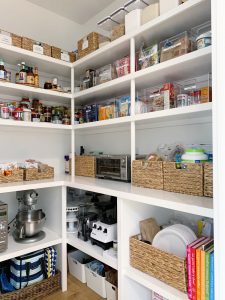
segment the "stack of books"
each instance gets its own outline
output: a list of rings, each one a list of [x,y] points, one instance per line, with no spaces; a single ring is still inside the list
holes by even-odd
[[[214,300],[214,240],[207,237],[201,237],[193,242],[187,246],[187,260],[188,282],[188,296],[190,300]]]

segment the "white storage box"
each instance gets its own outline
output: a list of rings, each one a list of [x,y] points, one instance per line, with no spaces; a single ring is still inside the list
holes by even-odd
[[[103,277],[94,272],[90,269],[87,267],[85,267],[86,278],[87,282],[87,286],[97,293],[98,294],[103,298],[106,298],[106,282],[105,277]]]
[[[160,15],[161,15],[177,7],[181,4],[182,4],[182,0],[160,0]]]
[[[142,10],[140,9],[136,9],[126,14],[125,19],[125,33],[127,34],[132,32],[139,28],[141,25],[141,20]]]
[[[68,259],[69,269],[69,273],[75,277],[83,283],[86,283],[85,264],[83,264],[83,260],[89,260],[89,262],[92,258],[88,255],[78,250],[68,253]]]
[[[143,9],[142,12],[141,23],[142,25],[158,17],[159,15],[159,3],[157,2],[158,3],[154,3]]]
[[[118,298],[118,288],[110,283],[111,282],[106,281],[106,290],[107,300],[117,300]]]
[[[131,0],[127,2],[124,5],[124,9],[129,12],[131,12],[133,10],[138,9],[142,9],[144,8],[149,4],[145,2],[147,1],[141,0]]]

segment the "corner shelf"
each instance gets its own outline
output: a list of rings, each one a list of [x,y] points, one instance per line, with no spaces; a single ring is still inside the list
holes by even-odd
[[[16,243],[13,238],[11,234],[9,234],[8,239],[8,249],[4,252],[2,252],[0,256],[1,258],[1,262],[18,256],[24,255],[31,252],[35,251],[52,246],[62,243],[62,238],[56,233],[44,227],[43,230],[46,234],[46,237],[42,240],[34,243],[28,244]]]

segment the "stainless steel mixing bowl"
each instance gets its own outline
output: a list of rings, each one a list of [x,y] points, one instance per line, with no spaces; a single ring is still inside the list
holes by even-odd
[[[41,210],[33,210],[29,211],[19,211],[16,217],[16,225],[18,232],[19,230],[20,236],[32,237],[41,231],[45,222],[46,218],[44,212]]]

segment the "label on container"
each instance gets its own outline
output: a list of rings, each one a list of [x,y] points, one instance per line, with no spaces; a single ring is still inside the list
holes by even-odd
[[[42,46],[38,45],[33,45],[33,52],[36,53],[44,55],[42,54],[44,54],[44,50]]]
[[[84,38],[83,40],[82,49],[83,50],[88,48],[89,46],[88,39]]]
[[[68,62],[70,62],[70,58],[68,52],[65,51],[61,51],[61,60]]]
[[[0,42],[3,43],[10,45],[12,45],[12,39],[10,35],[10,34],[5,33],[1,33],[0,36]]]

